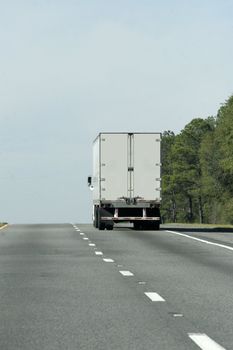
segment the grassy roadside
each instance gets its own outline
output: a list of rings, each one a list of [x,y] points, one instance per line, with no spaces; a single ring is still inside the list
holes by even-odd
[[[185,229],[196,230],[200,229],[212,231],[233,231],[233,225],[214,224],[201,224],[195,223],[191,224],[187,223],[166,223],[160,226],[165,227],[180,229]]]
[[[8,224],[6,223],[0,223],[0,227],[2,227]]]

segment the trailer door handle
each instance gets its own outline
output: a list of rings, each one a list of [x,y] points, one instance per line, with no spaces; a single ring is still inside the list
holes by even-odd
[[[134,171],[134,167],[128,167],[128,171]]]

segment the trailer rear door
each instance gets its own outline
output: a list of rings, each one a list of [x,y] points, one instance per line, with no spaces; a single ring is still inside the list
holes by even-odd
[[[141,197],[145,200],[160,200],[160,187],[161,185],[160,180],[160,170],[161,166],[160,161],[160,156],[161,134],[133,134],[133,165],[134,169],[133,173],[133,197]]]
[[[101,179],[100,177],[101,199],[104,200],[109,200],[113,201],[118,199],[122,197],[128,197],[128,134],[118,134],[102,133],[100,136],[100,155]]]

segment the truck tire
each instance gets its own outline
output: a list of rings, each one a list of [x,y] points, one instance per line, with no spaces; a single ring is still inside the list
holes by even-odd
[[[143,229],[142,224],[141,222],[137,221],[136,220],[133,224],[134,226],[134,230],[138,230]]]
[[[97,208],[97,216],[98,222],[97,220],[98,224],[98,229],[100,230],[104,230],[106,227],[104,222],[100,219],[101,217],[101,208]]]
[[[113,225],[109,224],[107,226],[106,224],[106,229],[109,230],[113,230]]]
[[[93,226],[96,227],[96,207],[94,207],[94,211],[93,220]]]
[[[98,225],[99,230],[105,230],[105,223],[101,222],[99,222],[99,227]]]
[[[160,222],[158,221],[154,221],[156,222],[151,222],[150,227],[151,230],[159,230],[160,228]]]
[[[98,207],[95,206],[94,213],[94,217],[93,226],[96,228],[98,228]]]

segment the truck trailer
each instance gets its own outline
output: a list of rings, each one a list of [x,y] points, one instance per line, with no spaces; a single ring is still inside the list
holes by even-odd
[[[133,223],[134,229],[148,229],[159,230],[160,226],[161,176],[161,133],[138,133],[100,133],[93,143],[93,175],[88,177],[88,184],[93,192],[93,225],[100,230],[113,230],[114,223],[127,222]]]

